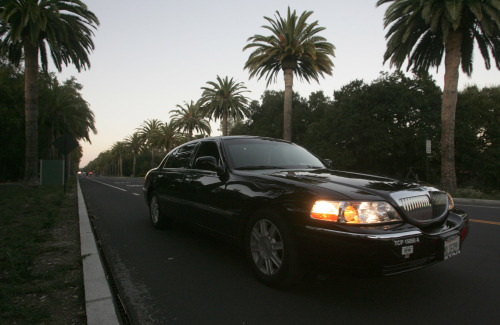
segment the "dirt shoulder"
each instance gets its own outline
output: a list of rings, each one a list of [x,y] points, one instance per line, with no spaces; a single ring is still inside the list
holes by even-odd
[[[0,184],[0,318],[4,324],[86,324],[85,305],[80,246],[76,185],[74,181],[68,185],[67,192],[63,193],[62,186],[27,187],[20,184]]]

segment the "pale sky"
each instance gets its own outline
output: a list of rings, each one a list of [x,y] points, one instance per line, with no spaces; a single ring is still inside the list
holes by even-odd
[[[90,56],[91,68],[80,73],[72,67],[66,67],[58,77],[61,82],[74,75],[83,87],[82,94],[95,115],[98,134],[90,136],[92,144],[81,142],[84,151],[80,167],[84,166],[115,143],[134,133],[144,120],[155,119],[170,121],[169,112],[185,102],[198,100],[207,81],[215,81],[217,76],[233,78],[243,83],[251,92],[246,95],[258,101],[266,89],[266,80],[248,79],[249,73],[243,68],[251,50],[242,51],[250,36],[269,33],[261,27],[267,24],[263,16],[273,17],[277,9],[285,17],[288,6],[300,15],[305,10],[315,12],[308,18],[326,29],[319,34],[336,46],[333,74],[310,84],[294,78],[294,91],[307,98],[311,92],[323,90],[326,96],[332,97],[334,91],[356,79],[362,79],[368,84],[379,76],[380,71],[392,72],[388,63],[383,64],[383,56],[386,46],[383,18],[386,7],[375,8],[376,0],[327,1],[323,0],[255,0],[249,1],[229,0],[197,1],[189,0],[84,0],[90,10],[96,14],[101,23],[94,36],[95,50]],[[482,87],[500,84],[500,73],[495,67],[486,71],[480,52],[475,51],[474,71],[471,78],[461,73],[459,83],[459,88],[472,84]],[[283,75],[267,89],[274,90],[284,90]],[[440,67],[438,74],[431,70],[438,84],[442,89],[444,67]],[[212,135],[218,135],[219,120],[212,128]]]

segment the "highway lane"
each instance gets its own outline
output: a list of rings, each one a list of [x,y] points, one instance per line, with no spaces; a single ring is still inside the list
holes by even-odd
[[[465,211],[470,215],[471,215],[471,219],[473,223],[480,223],[496,225],[500,225],[500,205],[495,205],[481,204],[470,202],[472,203],[457,203],[456,206],[461,209]]]
[[[89,211],[124,301],[134,324],[329,324],[333,323],[400,324],[473,324],[500,324],[500,314],[497,297],[500,291],[500,226],[476,221],[471,224],[471,233],[460,255],[448,261],[420,270],[396,276],[381,278],[358,277],[340,272],[327,277],[309,273],[301,284],[289,289],[281,290],[269,288],[254,279],[239,248],[186,227],[179,226],[163,231],[157,231],[150,226],[146,206],[142,197],[142,179],[95,177],[81,177],[80,182]],[[459,206],[467,211],[473,220],[500,222],[500,209],[473,205]]]

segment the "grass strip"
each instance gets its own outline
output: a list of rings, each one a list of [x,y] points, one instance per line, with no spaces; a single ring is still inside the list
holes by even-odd
[[[76,183],[74,179],[68,182],[67,192],[65,194],[62,186],[50,185],[30,187],[19,184],[0,184],[0,319],[6,323],[53,323],[55,316],[59,321],[85,324],[83,283],[81,276],[81,260],[79,256],[78,218],[77,211]],[[63,312],[69,313],[64,317]]]

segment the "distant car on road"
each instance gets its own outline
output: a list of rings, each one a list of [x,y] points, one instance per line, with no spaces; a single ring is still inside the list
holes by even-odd
[[[242,243],[250,265],[257,278],[269,285],[286,285],[299,280],[304,263],[318,263],[374,270],[386,275],[412,270],[458,255],[468,233],[469,221],[465,213],[454,208],[453,200],[449,194],[434,187],[363,174],[334,170],[324,161],[298,145],[278,139],[244,136],[205,138],[189,142],[172,150],[157,167],[147,172],[143,189],[152,224],[155,228],[163,228],[176,219],[195,224],[211,232]]]

